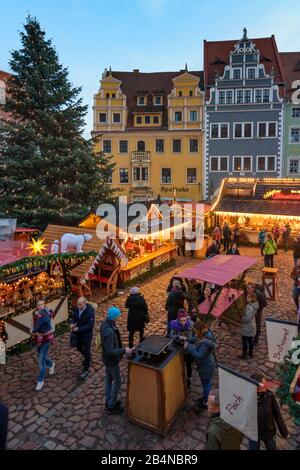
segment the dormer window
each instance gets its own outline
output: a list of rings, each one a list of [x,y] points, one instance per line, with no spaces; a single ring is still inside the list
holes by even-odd
[[[146,97],[144,96],[138,96],[137,98],[137,102],[138,106],[145,106],[146,104]]]
[[[233,69],[233,79],[237,79],[237,80],[241,79],[241,69],[237,68],[238,69]]]
[[[163,100],[162,96],[154,96],[154,105],[159,106],[161,106],[163,101]]]
[[[179,91],[179,97],[182,97],[182,91]]]

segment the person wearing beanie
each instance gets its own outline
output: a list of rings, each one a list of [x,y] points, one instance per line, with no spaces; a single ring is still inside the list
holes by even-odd
[[[83,381],[87,378],[89,371],[91,360],[91,346],[93,335],[93,331],[95,319],[95,313],[93,307],[89,304],[87,302],[86,298],[82,297],[77,300],[77,306],[74,311],[70,328],[71,328],[71,333],[74,339],[75,337],[75,342],[77,349],[82,355],[84,358],[82,371],[79,376],[79,380]]]
[[[175,342],[184,344],[184,341],[188,341],[195,336],[194,323],[188,316],[188,312],[183,308],[178,310],[178,316],[177,320],[172,320],[170,323],[170,336]],[[193,357],[188,353],[184,351],[184,358],[186,367],[187,377],[187,386],[189,392],[191,385],[192,369],[192,365],[194,361]]]
[[[136,331],[139,331],[140,338],[140,342],[142,342],[144,338],[144,332],[145,324],[149,323],[148,308],[147,304],[143,296],[141,295],[138,287],[134,287],[130,289],[130,294],[126,301],[125,307],[128,309],[127,328],[129,335],[129,348],[132,348],[133,346],[134,335]]]
[[[131,356],[132,350],[128,348],[123,347],[120,333],[117,327],[116,322],[121,314],[120,308],[113,306],[108,309],[106,318],[101,325],[100,330],[102,353],[102,360],[105,367],[105,405],[106,409],[109,414],[121,414],[125,411],[121,404],[117,399],[121,386],[120,361],[124,355]]]

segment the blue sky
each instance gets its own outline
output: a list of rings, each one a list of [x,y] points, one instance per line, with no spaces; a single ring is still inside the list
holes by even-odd
[[[20,45],[18,32],[22,27],[28,12],[39,19],[48,36],[52,38],[61,60],[69,69],[72,82],[83,87],[82,94],[85,103],[89,105],[89,113],[87,117],[86,136],[92,128],[92,115],[91,111],[93,95],[99,88],[99,81],[104,68],[111,66],[113,70],[131,70],[138,67],[143,72],[180,70],[187,62],[190,70],[201,70],[203,66],[203,40],[217,40],[241,38],[243,26],[247,27],[249,37],[263,37],[275,34],[278,46],[281,51],[300,51],[300,9],[298,0],[253,0],[249,1],[169,0],[45,0],[13,0],[9,2],[1,1],[0,14],[0,69],[9,71],[9,52]]]

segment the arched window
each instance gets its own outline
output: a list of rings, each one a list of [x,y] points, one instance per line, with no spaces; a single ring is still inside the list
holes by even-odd
[[[146,150],[145,142],[143,141],[138,141],[137,144],[137,151],[140,152],[145,152]]]

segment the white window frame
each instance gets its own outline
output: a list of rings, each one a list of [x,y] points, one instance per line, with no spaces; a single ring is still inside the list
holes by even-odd
[[[239,88],[237,90],[236,88],[235,99],[235,103],[238,104],[248,104],[253,103],[253,96],[252,89],[250,88],[243,89]],[[237,98],[237,96],[238,92],[242,92],[243,96],[243,98],[242,103],[238,103]],[[245,92],[248,91],[250,92],[250,102],[245,102]]]
[[[220,123],[210,123],[210,135],[210,139],[214,141],[219,139],[222,140],[228,140],[230,137],[230,130],[229,123],[227,122],[224,122]],[[218,125],[218,137],[214,138],[211,137],[212,135],[212,126],[214,125]],[[221,127],[222,125],[226,125],[228,130],[227,135],[227,137],[221,137]]]
[[[234,104],[234,90],[232,89],[228,90],[226,90],[225,95],[226,95],[225,100],[225,104]],[[228,103],[228,93],[231,92],[232,98],[232,99],[231,103]]]
[[[190,167],[186,168],[186,184],[191,185],[196,185],[197,183],[197,168],[195,167]],[[189,170],[191,169],[195,170],[196,174],[195,172],[195,182],[188,182],[188,170]]]
[[[289,126],[289,145],[299,145],[300,143],[300,124],[299,126],[291,125],[293,126]],[[291,133],[292,129],[297,129],[299,132],[299,140],[295,142],[292,142],[291,139]]]
[[[140,181],[145,182],[149,182],[149,168],[144,166],[145,167],[136,166],[136,165],[132,167],[132,182],[138,182]],[[135,179],[134,177],[135,169],[138,169],[140,174],[140,179]],[[147,170],[147,179],[143,179],[143,170]]]
[[[112,152],[112,140],[110,139],[103,139],[102,144],[102,149],[103,153],[111,154]],[[104,141],[110,142],[110,146],[111,150],[110,152],[106,152],[104,149]]]
[[[276,172],[276,162],[277,156],[275,155],[257,155],[256,160],[256,172],[259,173]],[[266,167],[266,163],[269,157],[270,159],[271,157],[274,158],[274,170],[264,169],[266,170],[260,170],[258,166],[258,159],[260,158],[264,158],[265,160],[265,169]]]
[[[189,113],[189,122],[198,122],[198,111],[196,110],[190,110]],[[191,113],[196,113],[196,119],[194,120],[191,119]]]
[[[253,67],[249,66],[251,67],[247,67],[247,77],[245,77],[249,80],[252,80],[258,78],[258,74],[257,71],[258,71],[257,67]],[[249,77],[249,70],[254,70],[255,73],[253,78],[251,77]]]
[[[98,122],[101,126],[102,123],[102,125],[107,124],[108,120],[107,122],[107,112],[99,112],[98,115]],[[106,117],[106,118],[105,122],[100,121],[100,114],[104,114]]]
[[[255,88],[253,91],[253,102],[257,104],[266,104],[271,102],[271,89],[269,88]],[[264,90],[268,90],[269,92],[269,101],[265,102],[263,100],[263,96]],[[257,101],[256,98],[256,93],[257,91],[261,91],[261,101]]]
[[[121,168],[119,168],[119,184],[130,184],[130,175],[129,168],[125,167],[125,168],[123,167]],[[128,170],[128,181],[127,183],[123,182],[121,182],[121,176],[120,171],[122,170]]]
[[[294,119],[300,119],[300,106],[292,106],[291,111],[291,118]],[[295,109],[299,110],[299,116],[293,116],[293,110]]]
[[[217,156],[214,155],[210,156],[209,164],[210,168],[210,172],[213,173],[221,172],[222,173],[228,173],[229,171],[229,156],[224,156],[226,155]],[[211,159],[213,158],[217,158],[218,160],[218,169],[216,170],[212,170],[211,165]],[[227,170],[221,170],[221,158],[226,158],[227,162]]]
[[[223,105],[227,104],[226,103],[226,90],[222,89],[223,90],[218,90],[218,104]],[[223,93],[224,95],[224,103],[221,103],[220,100],[220,94]]]
[[[232,67],[231,70],[230,75],[230,79],[233,80],[242,80],[243,78],[243,68],[241,67]],[[240,78],[236,79],[233,75],[234,75],[234,70],[239,70],[240,72]]]
[[[161,176],[161,184],[172,184],[172,168],[170,167],[162,167],[161,170],[160,174]],[[170,169],[171,178],[170,182],[163,182],[162,179],[162,171],[165,169]]]
[[[181,154],[182,154],[183,148],[183,142],[182,138],[173,138],[172,141],[172,153],[176,155]],[[180,151],[174,151],[174,141],[178,141],[177,140],[181,142],[180,149]]]
[[[115,124],[121,125],[122,119],[121,112],[113,112],[112,115],[112,123]],[[120,117],[120,121],[117,121],[117,123],[114,119],[114,116],[118,114]]]
[[[183,110],[179,109],[180,110],[174,110],[174,122],[175,124],[182,123],[183,123]],[[180,121],[176,120],[176,113],[181,113],[181,119]]]
[[[233,139],[237,139],[235,140],[242,139],[253,139],[253,122],[234,122],[233,125]],[[235,126],[239,124],[243,125],[242,126],[242,136],[240,137],[235,137]],[[245,125],[247,124],[251,124],[251,137],[245,137]]]
[[[137,99],[137,106],[146,106],[147,102],[146,96],[142,95],[140,96],[138,96]],[[142,98],[144,99],[144,103],[140,103],[140,99]]]
[[[300,155],[298,156],[292,156],[288,157],[288,175],[293,176],[295,176],[300,175]],[[299,172],[295,173],[290,172],[290,161],[292,160],[297,160],[298,162],[298,171]]]
[[[261,121],[257,122],[257,138],[260,139],[276,139],[278,136],[278,122],[276,121]],[[262,124],[266,124],[267,135],[263,137],[260,137],[259,134],[259,125]],[[276,127],[276,131],[275,136],[269,136],[269,125],[275,123]]]
[[[163,97],[160,95],[155,95],[153,98],[153,105],[156,106],[162,106],[163,102]],[[160,98],[160,102],[159,104],[155,102],[156,98]]]
[[[253,170],[253,156],[249,155],[236,155],[234,156],[233,157],[233,163],[232,172],[235,173],[243,174],[246,173],[251,173]],[[251,163],[251,167],[250,170],[244,170],[244,159],[246,158],[250,158]],[[235,170],[235,160],[238,158],[240,158],[242,163],[242,167],[240,171],[239,170]]]

